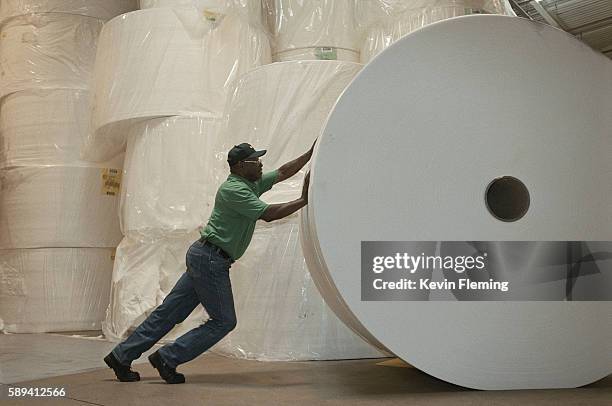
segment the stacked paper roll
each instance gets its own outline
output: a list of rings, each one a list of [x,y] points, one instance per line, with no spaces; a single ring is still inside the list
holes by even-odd
[[[276,53],[274,56],[274,62],[294,61],[303,60],[334,60],[359,63],[360,60],[360,56],[358,51],[329,47],[324,47],[314,48],[302,48]]]
[[[0,100],[0,168],[20,166],[87,166],[98,165],[80,159],[80,152],[87,135],[89,120],[89,94],[86,90],[57,89],[53,90],[29,90],[13,93]],[[121,167],[122,162],[115,162],[111,167]]]
[[[85,155],[91,160],[104,160],[114,155],[125,147],[126,124],[136,119],[147,119],[161,116],[188,115],[207,117],[219,117],[222,113],[226,96],[230,86],[238,76],[255,67],[271,61],[268,39],[262,31],[244,22],[237,16],[226,16],[219,22],[207,20],[194,9],[153,8],[126,14],[106,24],[100,38],[93,83],[92,127],[94,131],[85,149]]]
[[[14,16],[41,13],[60,13],[80,15],[106,20],[129,11],[136,9],[137,0],[31,0],[2,0],[0,7],[0,24],[6,19]]]
[[[0,308],[4,331],[12,333],[28,333],[56,331],[100,330],[110,291],[110,281],[113,264],[113,249],[103,248],[46,248],[44,249],[26,249],[0,250]]]
[[[440,241],[508,241],[531,242],[562,241],[612,241],[612,191],[612,144],[609,131],[612,126],[612,67],[609,60],[572,37],[550,27],[522,19],[499,16],[467,16],[434,24],[403,38],[366,66],[343,94],[328,121],[313,158],[309,203],[303,229],[304,252],[311,272],[327,302],[336,309],[336,314],[357,330],[364,331],[407,362],[436,377],[463,386],[482,389],[516,389],[577,387],[599,380],[612,372],[612,307],[606,301],[465,301],[369,301],[362,298],[362,282],[361,241],[405,241],[407,245]],[[492,180],[509,175],[521,180],[531,197],[527,213],[517,221],[500,221],[487,210],[485,190]],[[599,272],[610,272],[608,261]]]
[[[18,167],[0,172],[2,192],[0,196],[0,248],[79,247],[115,247],[121,238],[117,213],[119,185],[108,181],[109,169],[81,167],[58,167]]]
[[[378,13],[367,10],[370,12],[360,11],[359,15],[363,16],[360,23],[366,27],[366,36],[362,46],[360,55],[362,63],[366,63],[383,50],[399,39],[413,31],[435,22],[459,16],[475,14],[502,14],[513,15],[512,8],[503,0],[401,0],[390,3],[383,0],[374,0],[370,2],[362,2],[361,7],[373,6],[378,8]]]
[[[237,14],[244,18],[250,23],[260,27],[264,25],[264,12],[261,1],[245,0],[140,0],[140,9],[157,8],[165,7],[168,8],[193,8],[197,9],[199,13],[204,15],[210,19],[220,19],[227,15],[233,15]]]
[[[338,60],[343,60],[342,57],[347,57],[347,60],[353,60],[353,54],[345,51],[359,52],[361,39],[356,18],[354,0],[325,0],[303,1],[281,0],[265,0],[268,17],[268,26],[274,37],[273,52],[277,61],[288,60],[285,53],[289,51],[301,51],[293,56],[294,60],[298,55],[303,59],[331,59],[329,58],[318,58],[317,48],[330,48],[337,49],[336,55]]]
[[[185,260],[185,255],[190,244],[200,237],[197,233],[169,233],[161,238],[153,239],[137,234],[124,238],[117,248],[116,258],[113,273],[110,304],[106,316],[106,321],[102,323],[102,328],[106,337],[117,342],[126,338],[160,304],[186,269]],[[182,323],[176,326],[162,341],[172,340],[203,323],[208,318],[202,306],[198,306],[194,312]]]
[[[18,91],[30,89],[51,89],[55,88],[88,89],[95,58],[95,45],[104,21],[99,19],[77,15],[46,13],[20,16],[11,19],[1,26],[0,33],[2,40],[0,44],[0,97]]]
[[[214,149],[219,121],[195,117],[170,117],[150,120],[133,126],[128,135],[128,144],[124,168],[125,176],[121,193],[121,220],[122,230],[125,235],[136,232],[148,235],[162,235],[177,231],[187,232],[195,230],[205,223],[211,211],[210,205],[216,191],[211,172],[214,159]]]
[[[384,354],[370,346],[341,323],[325,304],[308,273],[298,238],[298,215],[293,215],[282,220],[269,224],[258,224],[250,246],[244,256],[232,266],[231,272],[238,323],[237,329],[214,348],[218,353],[243,358],[266,360],[303,360],[378,357]],[[227,151],[234,145],[247,141],[257,148],[267,148],[268,152],[263,159],[266,171],[274,169],[306,152],[323,128],[326,118],[340,94],[361,68],[359,64],[334,61],[298,61],[278,63],[261,67],[241,78],[228,104],[226,125],[221,135],[222,141],[218,155],[223,158],[217,168],[217,177],[221,182],[228,174],[228,165],[224,162]],[[261,198],[270,203],[287,202],[300,196],[304,171],[290,179],[277,185]]]

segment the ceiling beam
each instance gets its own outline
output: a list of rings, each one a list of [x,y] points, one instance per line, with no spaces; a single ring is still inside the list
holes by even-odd
[[[536,0],[533,0],[528,3],[541,15],[548,24],[557,28],[567,31],[566,27],[565,27],[555,18],[550,14],[540,2]]]

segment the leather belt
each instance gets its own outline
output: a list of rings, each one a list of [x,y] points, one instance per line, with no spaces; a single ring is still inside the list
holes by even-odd
[[[202,244],[208,246],[214,251],[226,259],[234,261],[232,259],[226,252],[203,237],[202,236],[199,240]]]

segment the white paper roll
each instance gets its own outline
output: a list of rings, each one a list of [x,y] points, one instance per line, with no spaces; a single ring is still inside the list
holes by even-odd
[[[500,0],[460,0],[414,1],[405,0],[385,5],[383,14],[377,18],[373,18],[371,14],[366,16],[367,24],[365,40],[361,47],[361,62],[366,63],[387,47],[409,33],[432,23],[454,17],[475,14],[508,14],[505,2]],[[365,6],[369,2],[364,2]]]
[[[290,49],[312,47],[334,47],[358,51],[362,42],[355,16],[355,0],[311,0],[307,1],[299,0],[264,0],[269,16],[268,25],[275,38],[273,53],[279,53]]]
[[[29,89],[54,89],[59,88],[88,89],[94,63],[98,36],[103,24],[102,20],[83,16],[53,13],[20,16],[9,20],[0,29],[0,92],[0,97],[18,91]]]
[[[218,118],[222,113],[227,93],[236,78],[252,68],[271,61],[268,39],[262,31],[245,23],[237,16],[227,16],[218,22],[210,21],[199,15],[195,9],[154,8],[126,14],[109,22],[104,28],[99,41],[93,84],[92,126],[95,132],[85,148],[85,155],[91,160],[105,160],[125,148],[125,124],[131,120],[177,115],[192,115]]]
[[[13,93],[0,100],[0,169],[18,166],[84,166],[107,167],[122,167],[124,161],[120,156],[112,162],[96,163],[80,160],[80,152],[88,133],[89,117],[89,92],[81,90],[58,89],[54,90],[29,90]]]
[[[438,378],[467,387],[483,389],[518,389],[576,387],[599,380],[612,372],[612,307],[609,302],[543,302],[361,301],[360,241],[611,241],[612,219],[612,144],[609,131],[612,126],[612,65],[608,59],[561,31],[523,19],[495,16],[470,16],[443,21],[410,34],[368,64],[339,100],[319,141],[313,164],[304,247],[310,270],[339,317],[352,316],[372,336],[405,361]],[[483,197],[489,182],[502,175],[515,176],[525,184],[531,196],[531,206],[525,216],[516,222],[501,222],[488,213]]]
[[[137,0],[3,0],[0,4],[0,25],[5,19],[20,15],[39,13],[61,13],[81,15],[107,20],[124,13],[137,9]]]
[[[79,247],[115,247],[121,239],[118,216],[119,176],[108,176],[108,169],[59,166],[55,167],[20,167],[0,172],[0,181],[2,189],[0,196],[0,248]],[[121,175],[121,170],[115,170],[117,175]]]
[[[358,51],[349,50],[337,48],[321,47],[323,48],[303,48],[290,50],[278,53],[273,56],[275,62],[306,60],[335,60],[359,63],[360,59]]]
[[[294,215],[278,222],[258,225],[249,248],[244,256],[231,267],[238,321],[238,328],[215,348],[218,353],[243,358],[265,360],[301,360],[381,357],[382,353],[367,344],[341,323],[326,305],[309,276],[298,240],[298,216]],[[361,68],[359,64],[334,61],[302,61],[278,63],[261,67],[241,78],[226,110],[227,124],[221,136],[222,142],[218,155],[222,162],[217,168],[217,176],[221,182],[227,176],[229,171],[225,158],[230,146],[246,141],[258,148],[269,149],[263,159],[267,170],[274,169],[307,151],[323,128],[326,118],[340,94]],[[300,194],[303,176],[303,171],[289,180],[276,185],[261,198],[270,203],[286,202],[297,198]]]
[[[217,134],[219,121],[199,118],[179,117],[152,119],[143,123],[134,125],[130,132],[124,169],[124,180],[121,195],[121,224],[124,235],[134,230],[148,235],[163,235],[176,230],[192,231],[205,224],[211,211],[217,184],[213,182],[214,145],[218,138]]]
[[[161,304],[166,296],[186,269],[185,260],[187,250],[192,243],[199,238],[199,233],[185,234],[167,234],[164,238],[156,239],[151,239],[135,234],[125,237],[117,248],[113,273],[110,304],[102,328],[106,337],[114,341],[124,340],[139,325],[143,322],[154,309]],[[208,317],[201,304],[184,322],[178,325],[162,339],[162,342],[171,341],[206,321]]]
[[[0,319],[4,324],[3,331],[11,333],[32,333],[87,330],[99,330],[108,304],[113,263],[113,249],[101,248],[50,248],[46,249],[32,249],[0,250]]]
[[[140,9],[168,7],[173,8],[195,8],[200,13],[210,18],[216,18],[225,15],[231,15],[238,14],[247,19],[252,24],[262,27],[264,24],[264,18],[261,0],[169,0],[140,0]]]

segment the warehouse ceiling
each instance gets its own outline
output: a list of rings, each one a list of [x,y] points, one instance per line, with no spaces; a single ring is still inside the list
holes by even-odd
[[[582,40],[593,48],[612,58],[612,0],[509,0],[517,15],[546,23],[564,30]]]

